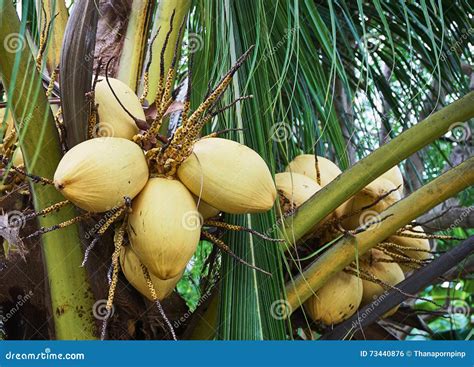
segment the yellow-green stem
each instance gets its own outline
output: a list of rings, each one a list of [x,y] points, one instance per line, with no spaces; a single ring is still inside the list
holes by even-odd
[[[120,60],[117,78],[121,80],[135,90],[138,85],[138,80],[140,76],[139,72],[142,68],[142,62],[147,49],[147,34],[149,22],[153,8],[154,1],[148,0],[133,0],[128,24]]]
[[[148,100],[152,102],[158,89],[160,77],[160,70],[161,60],[160,55],[165,43],[166,36],[170,28],[170,21],[173,11],[175,12],[173,23],[173,29],[170,35],[164,56],[164,71],[165,80],[169,68],[172,62],[176,44],[178,44],[177,56],[179,61],[181,40],[178,40],[180,27],[187,17],[191,4],[191,0],[160,0],[157,11],[157,19],[153,24],[152,35],[155,35],[159,28],[159,33],[154,42],[152,49],[152,60],[149,72],[149,81]],[[160,128],[160,133],[166,134],[168,128],[169,120],[166,118]],[[174,73],[173,80],[175,75]]]
[[[170,19],[174,10],[175,12],[173,23],[173,30],[170,35],[164,57],[164,63],[165,79],[173,58],[175,46],[178,39],[180,26],[186,18],[191,5],[191,0],[160,0],[156,15],[156,19],[153,23],[152,35],[155,35],[159,28],[159,33],[154,42],[152,49],[153,59],[150,67],[149,82],[149,99],[153,100],[157,90],[160,77],[160,66],[161,64],[160,55],[165,43],[166,36],[170,28]],[[178,45],[182,42],[179,40]]]
[[[49,38],[47,41],[46,52],[44,59],[47,64],[47,68],[50,73],[59,65],[62,42],[69,14],[64,0],[37,0],[37,11],[38,19],[40,19],[38,32],[41,34],[41,32],[52,20]],[[43,7],[46,14],[46,19],[41,8]]]

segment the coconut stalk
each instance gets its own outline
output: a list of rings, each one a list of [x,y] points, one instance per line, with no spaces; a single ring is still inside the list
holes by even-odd
[[[292,310],[300,306],[334,274],[341,270],[376,245],[416,218],[457,193],[474,184],[474,157],[473,157],[443,174],[402,200],[396,203],[380,214],[381,222],[373,225],[363,232],[356,235],[345,235],[326,252],[308,267],[305,271],[290,282],[286,287],[287,298]]]
[[[45,50],[45,58],[48,72],[52,73],[59,64],[60,60],[61,47],[68,18],[68,11],[64,0],[37,0],[36,3],[37,16],[39,20],[39,28],[38,30],[39,34],[51,23],[49,38],[44,41],[47,42]]]
[[[181,40],[178,40],[180,26],[187,17],[191,4],[191,0],[160,0],[156,14],[156,21],[153,22],[152,35],[153,37],[159,29],[159,33],[154,42],[152,48],[152,53],[153,57],[149,72],[149,85],[148,100],[153,99],[157,91],[160,78],[160,69],[161,65],[160,54],[165,44],[166,36],[170,28],[170,20],[174,11],[173,29],[170,35],[164,56],[164,64],[165,77],[173,59],[174,51],[176,43],[180,44]]]
[[[117,74],[116,77],[128,85],[131,89],[136,90],[139,82],[140,75],[139,71],[142,70],[142,62],[146,53],[147,47],[147,42],[148,28],[153,8],[154,1],[148,0],[134,0],[131,6],[131,10],[125,36]]]
[[[191,6],[191,0],[160,0],[156,14],[157,20],[153,22],[153,27],[151,32],[152,38],[159,32],[153,43],[152,50],[152,59],[149,71],[148,82],[148,101],[153,101],[158,90],[160,79],[160,68],[164,67],[165,77],[172,62],[176,45],[178,45],[177,55],[179,59],[181,39],[178,39],[180,32],[179,32],[181,24],[185,21]],[[166,36],[170,29],[170,21],[174,11],[173,26],[172,32],[170,33],[163,59],[163,67],[161,64],[161,52],[165,44]],[[161,134],[166,135],[169,124],[169,119],[165,119],[160,129]],[[174,83],[174,78],[176,73],[174,70],[172,83]],[[151,56],[149,53],[148,58]]]
[[[28,48],[21,46],[25,41],[26,24],[19,21],[14,5],[11,1],[2,1],[0,7],[0,44],[5,45],[8,37],[14,34],[20,42],[14,52],[3,52],[0,61],[0,74],[5,87],[8,92],[8,100],[12,107],[16,128],[20,133],[20,144],[28,171],[40,176],[52,178],[61,156],[59,140],[53,117],[43,90],[40,76],[36,70],[34,60]],[[50,290],[51,306],[51,313],[54,321],[55,335],[57,339],[94,339],[95,325],[92,313],[94,299],[90,289],[85,269],[80,266],[83,256],[79,239],[77,226],[73,225],[66,228],[48,233],[41,237],[42,247]],[[35,211],[65,199],[53,186],[44,186],[30,182]],[[74,207],[68,206],[56,213],[43,217],[39,217],[39,225],[48,227],[70,219],[75,215]]]
[[[474,117],[474,91],[470,93],[435,113],[376,150],[360,161],[314,195],[297,210],[295,214],[285,221],[284,232],[288,241],[283,245],[286,249],[304,236],[312,228],[344,202],[382,174],[423,147],[429,144],[446,133],[456,124]]]

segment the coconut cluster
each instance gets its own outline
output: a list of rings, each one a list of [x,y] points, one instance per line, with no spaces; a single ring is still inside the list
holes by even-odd
[[[359,258],[358,265],[354,264],[332,276],[326,284],[315,292],[305,303],[305,309],[312,319],[327,325],[337,324],[351,317],[360,307],[372,302],[384,292],[405,279],[405,273],[431,259],[429,242],[421,227],[408,227],[402,229]],[[321,244],[326,243],[340,235],[342,230],[349,231],[366,227],[380,220],[378,215],[403,197],[403,177],[399,168],[395,166],[373,181],[339,207],[306,234],[305,239],[317,237]],[[341,172],[340,168],[333,162],[323,157],[303,153],[289,163],[285,171],[277,174],[275,178],[281,206],[284,213],[289,215],[323,187],[333,181]],[[383,315],[387,317],[395,313],[398,306]]]
[[[68,200],[87,212],[98,213],[109,211],[131,201],[126,230],[131,246],[122,249],[120,255],[121,268],[129,282],[141,293],[150,298],[150,291],[140,264],[146,265],[159,300],[165,298],[172,290],[182,275],[187,264],[195,252],[200,238],[203,221],[216,216],[221,212],[236,214],[265,212],[272,208],[277,195],[272,176],[264,160],[252,149],[233,141],[216,137],[196,139],[190,148],[191,152],[176,168],[172,175],[163,167],[156,167],[157,160],[148,160],[149,152],[136,142],[134,138],[139,131],[134,120],[124,110],[104,80],[96,84],[95,90],[98,118],[98,129],[107,132],[108,137],[96,137],[76,145],[63,156],[54,174],[54,185]],[[113,90],[127,111],[145,121],[145,116],[138,97],[128,86],[118,80],[108,78]]]

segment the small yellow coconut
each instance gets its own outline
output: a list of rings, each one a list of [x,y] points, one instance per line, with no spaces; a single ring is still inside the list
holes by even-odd
[[[128,232],[133,250],[144,264],[148,267],[149,271],[161,279],[171,279],[181,274],[197,248],[200,237],[201,225],[201,217],[197,210],[195,202],[191,194],[182,183],[177,180],[162,178],[151,178],[142,191],[133,202],[132,209],[128,223]]]
[[[314,321],[321,321],[327,325],[337,324],[351,317],[356,311],[360,305],[362,299],[363,289],[363,284],[360,278],[344,272],[339,272],[330,278],[328,282],[306,301],[305,308]]]
[[[317,177],[315,165],[315,159],[314,155],[308,154],[303,154],[298,156],[292,161],[288,165],[286,169],[287,172],[292,172],[304,175],[317,182]],[[336,178],[342,172],[337,165],[328,159],[320,156],[318,156],[318,165],[320,172],[320,186],[324,187]],[[336,217],[340,217],[346,213],[348,202],[345,202],[335,210]]]
[[[138,145],[128,140],[120,138],[97,138],[85,141],[75,146],[64,155],[59,164],[54,175],[54,183],[56,188],[68,199],[83,210],[94,212],[103,212],[109,210],[118,205],[123,204],[125,196],[133,199],[145,185],[149,176],[148,167],[142,150]]]
[[[97,137],[114,137],[130,139],[140,131],[135,122],[124,110],[117,101],[109,87],[104,76],[97,84],[95,88],[95,101],[98,106],[99,124],[97,132]],[[145,121],[145,115],[139,99],[131,88],[123,82],[117,79],[109,78],[108,79],[116,95],[127,110],[136,118]]]
[[[403,195],[404,182],[402,174],[398,166],[394,166],[389,170],[382,175],[380,177],[384,178],[390,181],[394,184],[394,186],[400,188],[398,189],[401,195],[402,193]]]
[[[246,146],[230,140],[218,138],[201,139],[195,143],[192,155],[182,163],[178,170],[178,177],[194,195],[199,196],[210,205],[221,211],[234,214],[254,213],[265,212],[272,208],[276,197],[276,189],[270,172],[264,160],[254,151]]]
[[[397,263],[380,261],[383,260],[392,261],[391,257],[376,249],[372,249],[365,256],[361,258],[359,264],[361,270],[369,273],[386,284],[394,286],[404,280],[405,278],[403,271]],[[366,305],[372,302],[386,291],[381,285],[371,281],[363,279],[363,291],[362,304]],[[397,310],[399,306],[396,306],[383,315],[383,317],[387,317],[393,315]]]
[[[414,251],[404,250],[388,247],[390,250],[395,252],[400,251],[405,255],[413,259],[420,260],[427,260],[432,258],[432,255],[426,251],[430,251],[430,244],[428,239],[420,238],[415,238],[407,237],[399,235],[395,235],[388,238],[387,241],[403,247],[412,248],[415,250],[423,250],[421,251]],[[423,228],[421,226],[417,226],[413,228],[414,232],[406,230],[402,232],[408,235],[418,236],[424,234]],[[413,268],[400,263],[400,266],[404,272],[407,272],[413,270]],[[412,264],[415,266],[417,264]]]
[[[343,223],[344,228],[352,230],[364,225],[371,223],[377,220],[377,214],[383,211],[393,204],[401,199],[400,193],[392,182],[384,178],[379,177],[368,185],[349,200],[347,206],[345,207],[346,213],[355,213],[361,209],[369,206],[371,206],[361,213],[353,215],[344,220]],[[389,192],[392,192],[383,199],[378,201],[376,205],[371,205]]]
[[[132,249],[128,247],[124,247],[121,251],[120,256],[120,262],[122,270],[126,278],[134,288],[138,290],[139,292],[150,300],[153,300],[141,267],[141,262]],[[182,273],[173,278],[163,280],[155,276],[149,272],[153,285],[159,300],[163,300],[171,293],[182,276]]]
[[[312,179],[304,175],[296,173],[286,172],[275,174],[275,181],[278,193],[279,193],[281,201],[283,204],[283,209],[286,214],[297,208],[301,205],[322,188]],[[318,226],[322,224],[333,216],[330,215],[317,225]]]
[[[310,198],[314,194],[322,188],[312,179],[304,175],[296,173],[284,172],[275,175],[275,181],[278,192],[284,196],[285,200],[290,206],[284,210],[286,211],[292,208],[297,208]]]
[[[196,195],[193,195],[194,201],[196,204],[198,211],[201,215],[203,220],[213,218],[219,215],[220,211],[220,210],[215,208],[211,205],[210,205],[203,200],[198,198]]]
[[[22,166],[24,166],[24,161],[22,152],[20,147],[17,147],[13,153],[12,164],[17,167]]]
[[[311,178],[316,181],[317,178],[315,164],[315,156],[310,154],[302,154],[293,159],[288,165],[286,169],[287,172],[292,172],[302,174]],[[320,171],[321,187],[323,187],[336,178],[342,172],[337,165],[328,159],[320,156],[318,156],[318,166]]]

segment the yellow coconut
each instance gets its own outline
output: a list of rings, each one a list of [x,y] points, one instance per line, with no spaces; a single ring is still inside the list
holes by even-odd
[[[311,154],[302,154],[293,159],[288,165],[286,169],[287,172],[292,172],[302,174],[311,178],[316,181],[317,175],[316,176],[315,156]],[[318,165],[320,172],[321,186],[323,187],[336,178],[342,172],[337,165],[328,159],[320,156],[318,156]]]
[[[184,161],[178,169],[178,177],[194,195],[199,196],[210,205],[221,211],[234,214],[253,213],[265,212],[272,208],[276,197],[276,189],[270,172],[264,160],[254,151],[246,146],[230,140],[218,138],[201,139],[195,143],[192,155]]]
[[[303,154],[298,156],[289,163],[286,169],[287,172],[292,172],[304,175],[317,182],[317,177],[315,165],[315,159],[314,155],[308,154]],[[318,156],[318,165],[320,173],[320,186],[324,187],[336,178],[342,172],[337,165],[328,159],[320,156]],[[348,202],[345,202],[335,210],[336,217],[340,217],[346,213]]]
[[[393,204],[401,199],[400,192],[396,190],[396,186],[390,181],[384,178],[379,177],[368,185],[349,200],[345,209],[347,213],[357,213],[360,209],[371,206],[361,213],[353,215],[344,220],[343,223],[344,228],[352,230],[364,225],[371,223],[377,220],[377,215]],[[384,195],[388,194],[390,191],[391,193],[383,199],[378,201],[375,205],[371,205]]]
[[[198,211],[201,215],[203,220],[205,220],[216,217],[220,212],[220,211],[207,203],[203,200],[198,198],[197,196],[193,195],[193,197],[197,206]]]
[[[412,248],[415,250],[423,250],[421,251],[416,251],[402,250],[388,247],[394,252],[401,251],[405,255],[413,259],[420,260],[427,260],[432,258],[432,255],[425,251],[430,251],[430,244],[428,239],[406,237],[398,235],[395,235],[388,238],[387,241],[403,247]],[[421,226],[417,226],[413,228],[415,232],[409,231],[404,231],[402,232],[408,235],[413,235],[415,236],[424,234],[423,228]],[[400,265],[403,271],[406,272],[413,270],[413,268],[405,265],[401,263]]]
[[[141,267],[141,262],[132,249],[128,247],[124,247],[121,251],[120,256],[120,262],[122,270],[126,278],[133,287],[150,300],[152,300],[151,294]],[[162,300],[171,294],[177,283],[182,276],[182,273],[173,278],[163,280],[155,276],[149,272],[153,285],[159,300]]]
[[[97,138],[85,141],[75,146],[64,155],[59,164],[54,175],[54,183],[57,189],[68,199],[83,210],[94,212],[103,212],[123,203],[125,197],[134,198],[145,185],[149,177],[148,168],[143,152],[138,145],[128,140],[120,138]]]
[[[322,188],[312,179],[304,175],[296,173],[284,172],[275,175],[275,181],[278,192],[284,196],[290,207],[288,209],[292,207],[297,208],[310,198],[314,194]]]
[[[201,217],[197,210],[195,202],[191,194],[182,183],[177,180],[162,178],[151,178],[142,191],[133,202],[132,209],[128,223],[128,232],[132,247],[137,255],[153,274],[162,279],[172,279],[182,272],[196,250],[200,238],[201,224]]]
[[[387,285],[394,286],[404,280],[405,278],[403,271],[397,263],[379,261],[382,260],[392,261],[391,257],[376,249],[372,249],[365,256],[361,258],[359,264],[361,270],[369,273]],[[386,291],[381,285],[371,281],[363,279],[363,291],[362,304],[366,305],[372,302]],[[396,306],[385,314],[382,317],[387,317],[393,315],[397,310],[399,306]]]
[[[362,299],[363,289],[363,285],[361,279],[353,275],[348,274],[344,272],[339,272],[330,278],[328,282],[306,301],[305,306],[306,310],[314,321],[320,321],[327,325],[337,324],[351,317],[356,311],[360,305]]]
[[[399,188],[400,193],[403,194],[404,182],[402,174],[398,166],[394,166],[389,170],[382,175],[380,177],[384,178],[390,181],[394,184],[394,186]]]
[[[310,198],[314,194],[322,188],[312,179],[304,175],[296,173],[286,172],[275,174],[275,183],[282,203],[284,212],[287,213],[297,208]],[[320,223],[317,225],[319,226],[327,220],[331,218],[331,214]]]
[[[105,77],[97,83],[95,90],[95,101],[98,106],[99,124],[97,132],[97,136],[117,137],[121,138],[130,139],[140,131],[135,122],[124,110],[117,101],[107,83]],[[108,79],[116,95],[124,106],[134,117],[144,121],[145,115],[139,99],[131,88],[120,80],[112,78]]]
[[[12,160],[12,164],[17,167],[22,166],[24,166],[24,161],[22,152],[20,147],[17,147],[14,152],[13,155]]]

